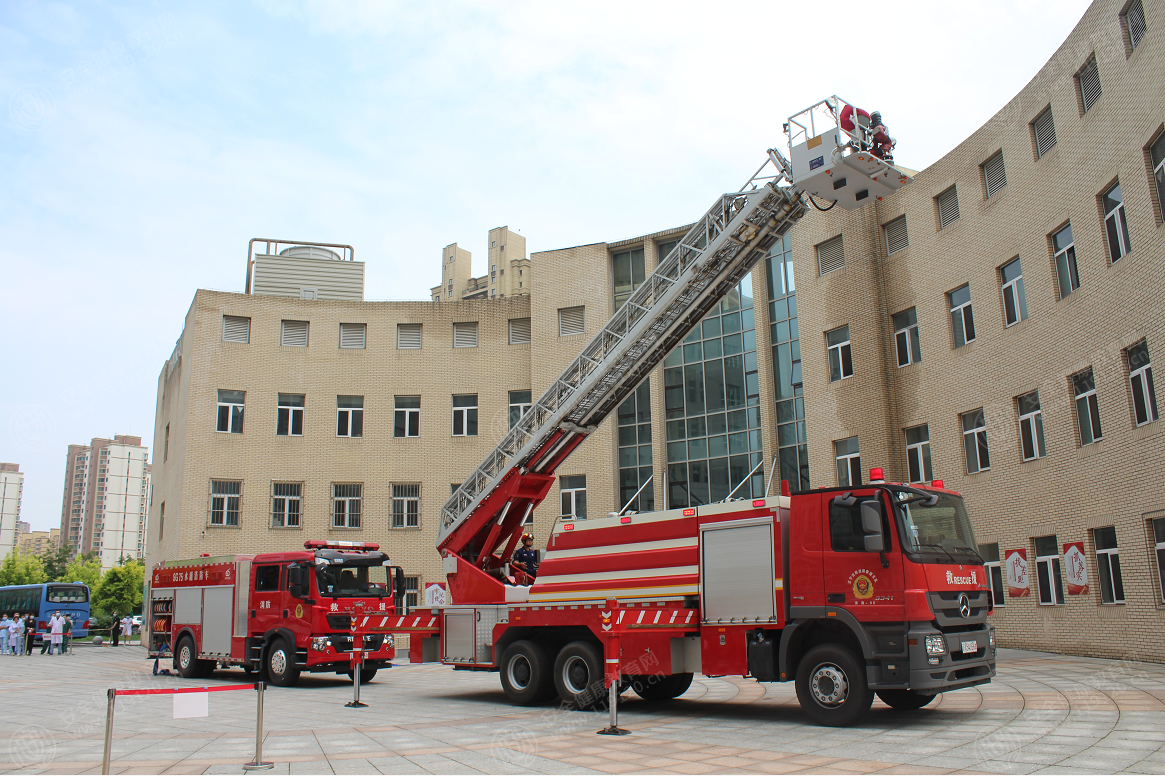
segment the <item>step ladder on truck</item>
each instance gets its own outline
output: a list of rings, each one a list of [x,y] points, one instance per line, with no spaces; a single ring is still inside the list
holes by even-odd
[[[559,698],[579,708],[612,702],[628,687],[648,701],[678,697],[697,674],[749,676],[759,681],[794,681],[803,712],[820,725],[851,725],[868,712],[874,693],[893,708],[920,708],[938,693],[988,682],[995,672],[990,589],[962,498],[939,483],[906,485],[883,482],[878,469],[868,485],[791,493],[783,482],[781,495],[555,524],[535,581],[510,564],[527,516],[549,493],[556,469],[812,206],[856,210],[911,182],[876,141],[864,112],[834,95],[788,119],[789,159],[775,149],[741,190],[721,196],[441,509],[438,545],[448,582],[449,605],[400,618],[394,631],[411,633],[411,660],[438,660],[459,669],[497,671],[508,698],[523,705]]]

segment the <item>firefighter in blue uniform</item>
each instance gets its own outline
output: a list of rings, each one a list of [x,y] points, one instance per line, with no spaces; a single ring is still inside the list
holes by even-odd
[[[537,552],[533,548],[533,536],[528,533],[524,533],[522,537],[522,547],[515,552],[513,558],[513,565],[522,570],[532,578],[537,576],[538,558]]]

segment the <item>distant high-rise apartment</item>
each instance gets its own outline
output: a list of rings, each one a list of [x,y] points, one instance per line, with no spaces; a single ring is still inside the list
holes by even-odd
[[[147,447],[142,445],[140,437],[117,435],[112,439],[94,438],[89,445],[70,445],[67,457],[59,539],[78,553],[97,552],[104,568],[113,567],[123,556],[140,557],[144,555],[143,541],[148,505],[150,479]]]
[[[53,528],[48,531],[25,531],[20,533],[18,537],[18,545],[22,554],[43,555],[59,547],[59,538],[60,532],[58,528]],[[27,526],[27,522],[21,524]]]
[[[477,278],[472,276],[472,254],[455,243],[443,248],[441,261],[442,271],[441,285],[431,288],[431,301],[443,301],[489,299],[510,296],[529,295],[531,287],[531,261],[526,255],[526,242],[523,236],[504,226],[491,229],[489,233],[488,264],[486,274]]]
[[[17,531],[17,525],[19,521],[24,476],[19,470],[19,464],[13,463],[0,463],[0,558],[7,556],[12,550],[16,543]]]

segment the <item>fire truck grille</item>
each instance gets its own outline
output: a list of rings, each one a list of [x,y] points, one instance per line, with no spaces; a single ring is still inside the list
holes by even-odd
[[[351,652],[353,639],[350,635],[331,634],[330,638],[333,648],[340,652]],[[384,638],[383,634],[371,634],[363,637],[363,649],[370,651],[375,651],[380,649],[383,643]]]
[[[351,627],[351,618],[349,615],[333,614],[329,614],[327,617],[327,621],[330,628],[340,630],[348,631]]]
[[[969,591],[965,593],[958,591],[943,591],[929,593],[931,606],[936,616],[935,618],[940,628],[946,632],[956,632],[960,630],[969,630],[968,625],[978,625],[985,622],[989,609],[990,591]],[[967,616],[964,616],[961,599],[965,594],[967,602]]]

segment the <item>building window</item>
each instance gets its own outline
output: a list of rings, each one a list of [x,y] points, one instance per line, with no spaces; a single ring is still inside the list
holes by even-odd
[[[850,336],[848,324],[826,333],[829,363],[830,367],[830,382],[838,381],[853,375],[853,368]]]
[[[986,470],[990,468],[990,464],[985,422],[985,411],[981,408],[961,415],[960,417],[963,433],[963,440],[967,469],[969,474]]]
[[[242,434],[243,430],[243,422],[245,402],[245,391],[218,390],[217,417],[216,431],[226,433]]]
[[[283,320],[281,328],[281,345],[285,346],[300,347],[307,347],[309,343],[309,321],[299,321]]]
[[[1077,374],[1072,377],[1075,398],[1077,419],[1081,447],[1102,439],[1102,433],[1093,370],[1090,368]]]
[[[238,526],[241,491],[241,481],[211,481],[211,504],[209,525],[214,526]]]
[[[987,160],[981,167],[987,199],[1006,185],[1006,174],[1002,152],[1000,151]]]
[[[1080,287],[1080,281],[1078,273],[1071,225],[1069,224],[1051,236],[1058,280],[1059,296],[1061,300]]]
[[[897,365],[901,367],[921,361],[919,332],[917,318],[916,308],[911,308],[893,316],[893,322],[895,329],[895,336],[897,355]]]
[[[1016,398],[1019,418],[1022,460],[1027,461],[1045,457],[1046,453],[1041,409],[1038,391],[1034,391]]]
[[[402,324],[397,324],[397,349],[420,349],[422,346],[422,324]]]
[[[272,483],[272,516],[271,523],[273,527],[300,527],[302,488],[302,483]]]
[[[1125,600],[1115,527],[1095,528],[1093,532],[1096,550],[1097,567],[1101,591],[1101,598],[1103,604],[1123,604]]]
[[[361,514],[362,484],[333,484],[333,528],[361,528]]]
[[[581,306],[566,308],[560,308],[558,311],[559,329],[559,336],[568,336],[584,334],[585,330],[585,308]]]
[[[856,487],[862,483],[859,441],[858,437],[854,436],[846,439],[835,441],[834,445],[838,486],[843,487]]]
[[[1021,259],[1018,257],[1000,268],[1001,287],[1005,316],[1005,326],[1010,326],[1028,317],[1023,281]]]
[[[223,326],[222,339],[223,341],[249,344],[249,338],[251,319],[248,317],[233,316],[223,315]]]
[[[956,187],[952,186],[935,198],[939,221],[939,229],[944,228],[960,218],[957,191]]]
[[[1102,195],[1102,204],[1104,213],[1105,229],[1110,257],[1110,263],[1114,263],[1126,255],[1131,250],[1121,187],[1118,183]]]
[[[168,446],[170,434],[170,424],[168,423],[165,428],[164,435],[164,441],[163,460],[165,463],[168,459]]]
[[[641,512],[654,510],[654,484],[650,482],[653,472],[650,399],[650,379],[643,382],[617,409],[617,431],[619,491],[618,507]]]
[[[929,482],[933,480],[933,475],[928,424],[905,429],[909,475],[909,482]]]
[[[453,348],[474,348],[478,347],[478,322],[461,322],[453,324]]]
[[[366,324],[362,323],[340,323],[340,332],[339,347],[347,349],[364,349],[366,346]]]
[[[303,432],[303,422],[305,402],[305,396],[298,394],[281,394],[278,397],[277,435],[288,436],[301,436]]]
[[[1156,556],[1159,585],[1162,603],[1165,603],[1165,518],[1152,519],[1152,527],[1155,545],[1154,547]]]
[[[645,264],[643,247],[619,253],[613,255],[612,260],[614,288],[614,305],[616,310],[620,308],[645,279]]]
[[[1081,106],[1085,114],[1092,107],[1099,98],[1102,92],[1097,63],[1095,55],[1094,54],[1077,74],[1075,79],[1081,100]]]
[[[807,433],[806,427],[798,321],[790,236],[786,234],[771,248],[766,264],[773,383],[776,395],[776,425],[780,480],[789,482],[791,491],[810,490]]]
[[[363,396],[337,396],[337,437],[362,437],[363,419]]]
[[[411,437],[419,437],[420,396],[394,396],[394,437],[400,438]]]
[[[839,235],[816,246],[819,269],[819,275],[824,275],[830,272],[843,268],[845,263],[843,236]]]
[[[969,285],[965,285],[948,294],[948,302],[950,310],[955,347],[960,347],[975,340],[975,332]]]
[[[587,515],[586,500],[586,475],[564,475],[559,477],[561,496],[561,519],[586,519]]]
[[[1036,559],[1037,583],[1040,605],[1061,605],[1065,602],[1058,542],[1055,535],[1034,538]]]
[[[419,526],[419,484],[392,484],[392,528],[415,528]]]
[[[904,249],[909,246],[908,230],[907,225],[906,216],[903,215],[887,223],[884,227],[887,255],[891,255]]]
[[[679,240],[672,240],[658,243],[656,247],[657,249],[657,265],[662,263],[666,259],[679,243]]]
[[[1034,141],[1037,159],[1046,154],[1056,143],[1056,137],[1052,113],[1050,107],[1042,112],[1030,125]]]
[[[1122,26],[1128,35],[1130,47],[1130,53],[1138,46],[1146,31],[1146,22],[1143,7],[1142,0],[1132,0],[1121,15]]]
[[[1005,607],[1006,597],[1000,560],[999,545],[996,543],[979,545],[979,555],[984,559],[985,571],[989,578],[992,595],[992,602],[994,607]]]
[[[1152,165],[1158,204],[1161,211],[1161,218],[1165,221],[1165,131],[1157,137],[1150,148],[1149,153]]]
[[[527,317],[518,319],[509,319],[509,345],[522,344],[527,344],[531,342],[531,319]]]
[[[452,421],[452,436],[476,436],[478,423],[478,394],[452,395],[453,412]]]
[[[404,576],[404,585],[405,603],[410,611],[419,605],[420,576]]]
[[[1125,350],[1131,388],[1135,423],[1140,426],[1157,420],[1159,416],[1155,394],[1151,363],[1146,341],[1143,341]]]
[[[531,391],[526,390],[524,391],[509,391],[509,398],[508,428],[512,429],[531,406]]]

